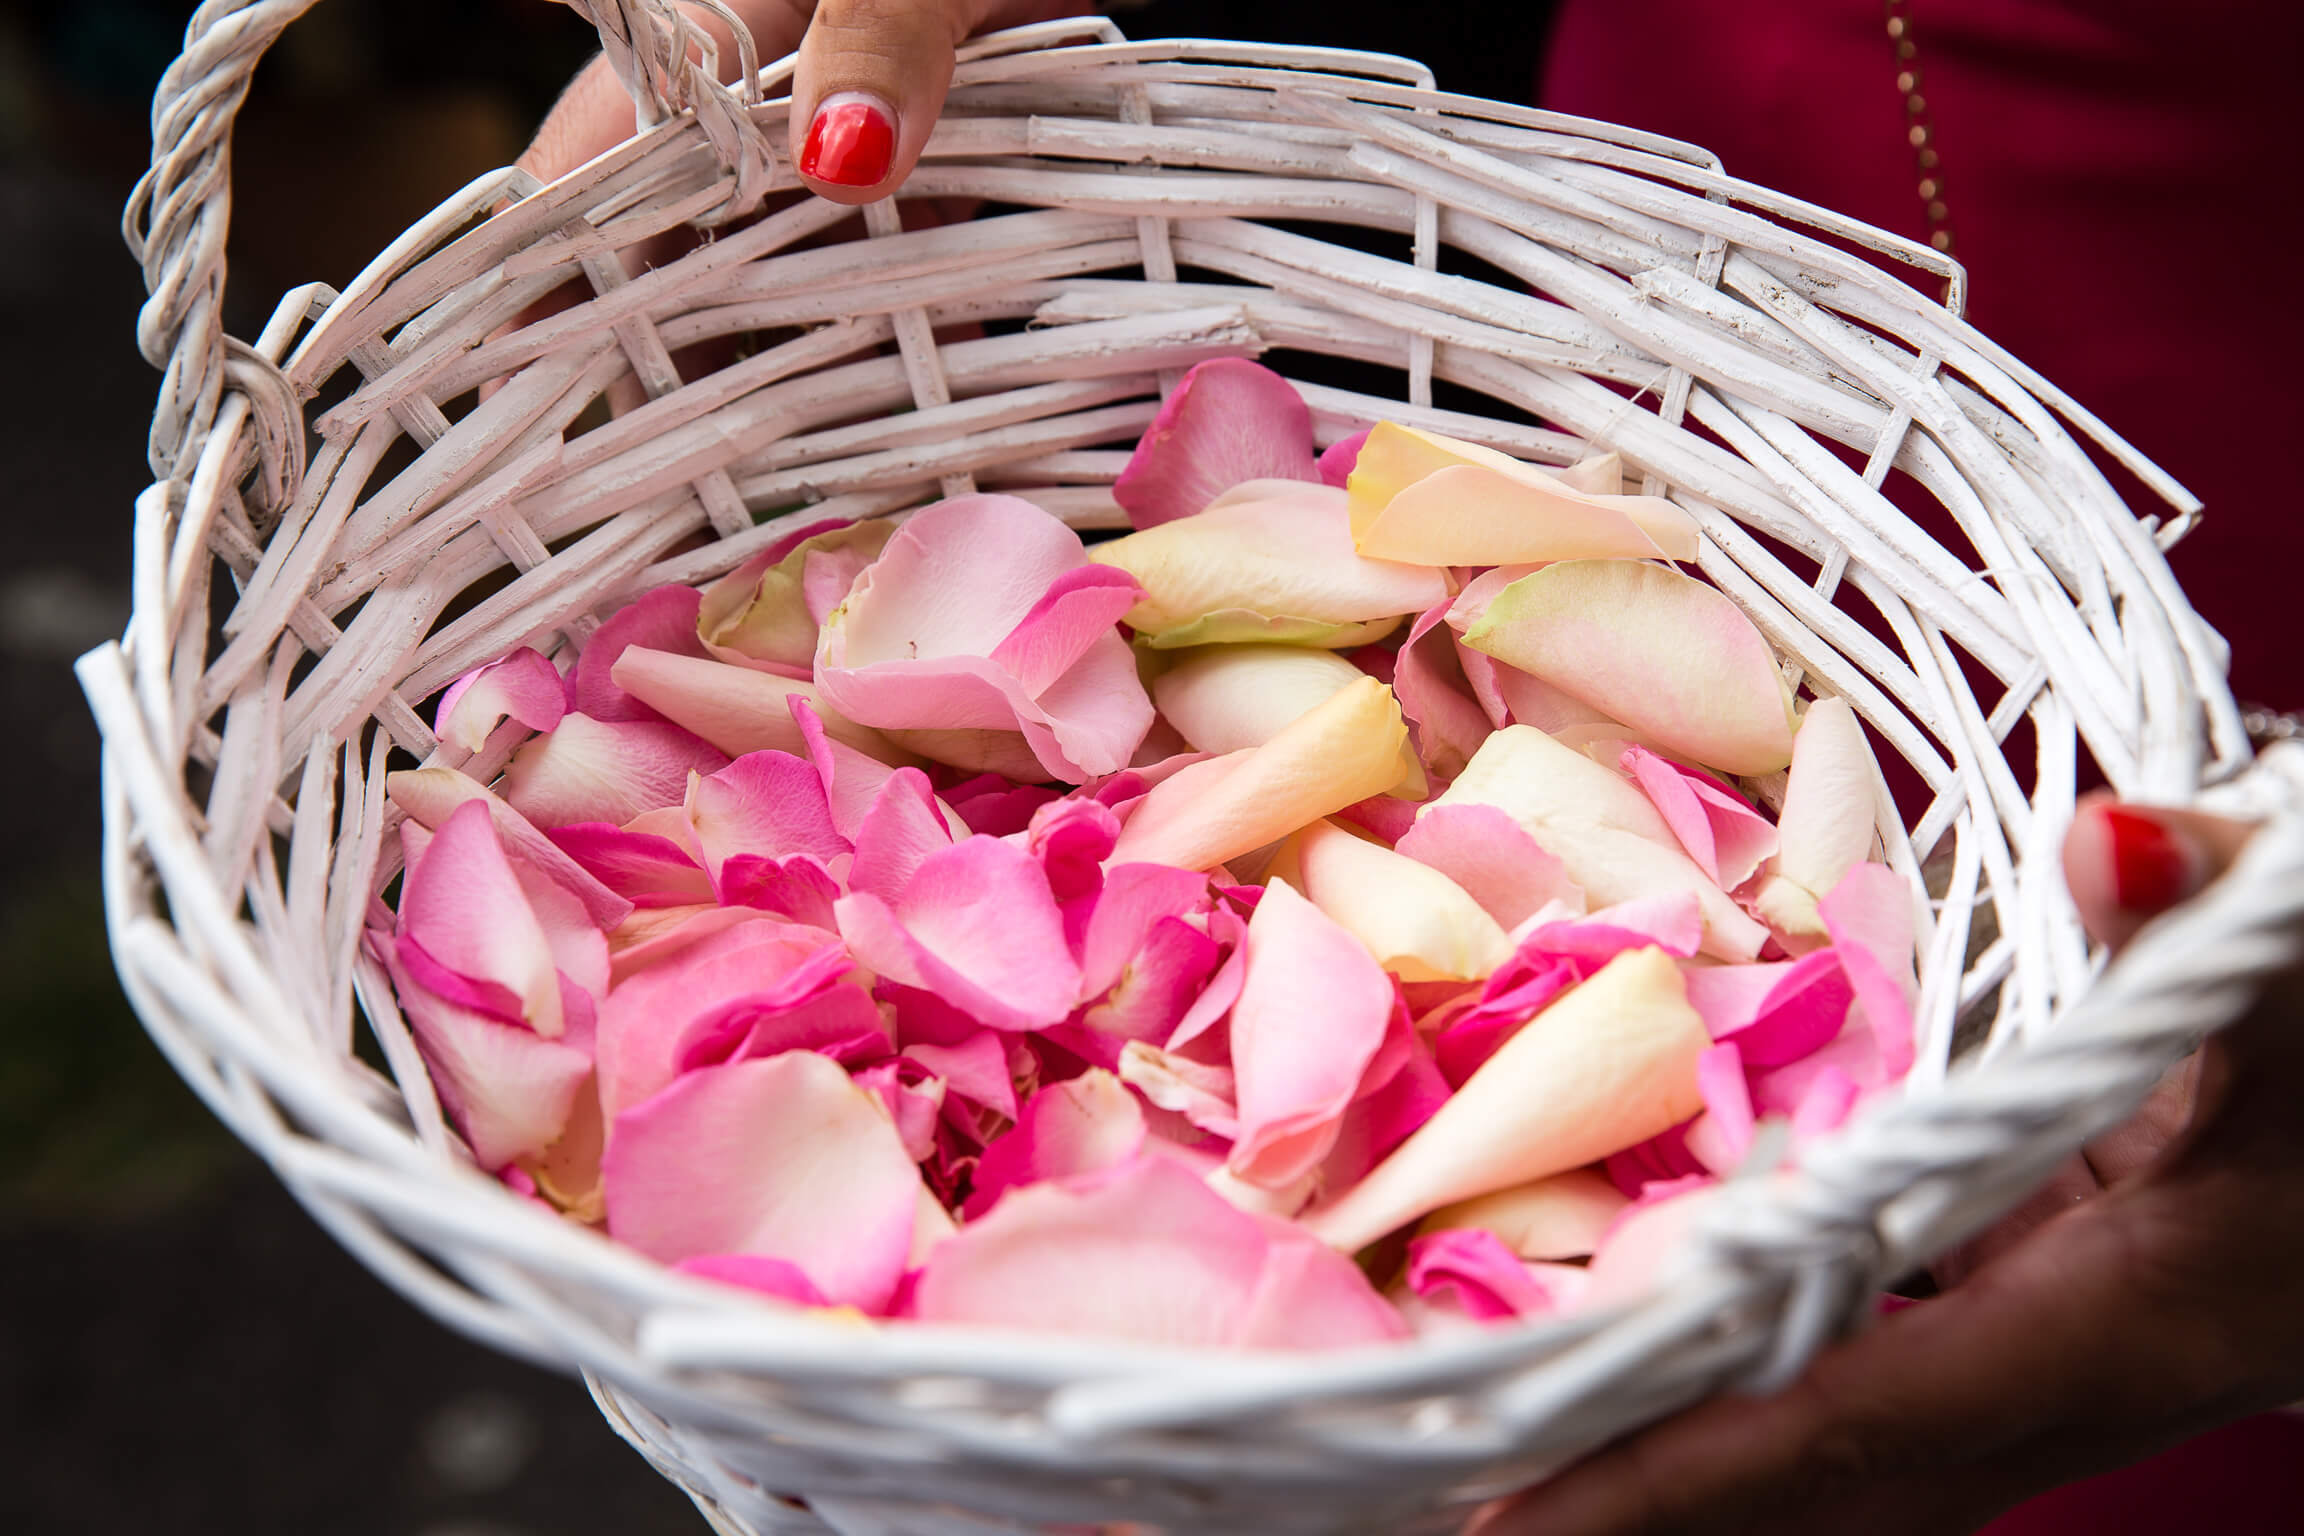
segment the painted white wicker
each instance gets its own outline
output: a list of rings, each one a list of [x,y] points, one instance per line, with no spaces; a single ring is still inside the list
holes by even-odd
[[[104,732],[108,914],[121,978],[160,1048],[330,1231],[419,1306],[497,1348],[586,1374],[609,1420],[728,1532],[1007,1532],[1123,1520],[1195,1533],[1432,1532],[1614,1434],[1715,1389],[1785,1380],[1884,1280],[1986,1222],[2295,955],[2304,881],[2296,771],[2250,758],[2218,654],[2160,557],[2195,513],[2183,490],[1960,318],[1961,272],[1937,254],[1726,176],[1705,152],[1631,131],[1437,93],[1423,67],[1394,57],[1224,43],[1129,44],[1105,21],[1048,24],[971,43],[910,196],[986,199],[997,215],[907,234],[886,204],[841,240],[842,209],[785,193],[786,62],[730,92],[690,65],[669,0],[584,2],[654,129],[548,188],[515,169],[481,178],[390,247],[347,290],[297,289],[251,346],[220,331],[230,121],[261,49],[312,0],[209,0],[157,100],[155,159],[128,218],[152,291],[141,338],[167,376],[136,526],[132,624],[80,668]],[[1461,1341],[1315,1358],[1197,1356],[957,1330],[844,1328],[683,1278],[524,1204],[472,1169],[432,1097],[387,984],[356,941],[397,856],[381,782],[396,761],[498,770],[518,727],[469,760],[436,742],[417,707],[463,670],[520,644],[580,648],[603,612],[654,583],[717,576],[804,515],[878,515],[974,484],[1016,487],[1086,529],[1121,524],[1106,487],[1176,371],[1202,358],[1292,353],[1359,359],[1392,394],[1304,386],[1323,442],[1391,416],[1555,464],[1602,445],[1700,521],[1703,569],[1784,650],[1810,691],[1843,695],[1934,795],[1910,828],[1881,795],[1883,854],[1913,878],[1923,935],[1922,1059],[1909,1092],[1810,1152],[1798,1177],[1737,1184],[1683,1281],[1639,1309]],[[2055,857],[2083,748],[2126,795],[2283,812],[2232,879],[2100,974],[2064,897]],[[1967,547],[1940,548],[1883,497],[1900,472],[1947,507]],[[634,276],[618,254],[681,223],[720,224],[717,240]],[[2168,523],[2134,517],[2081,446],[2086,438],[2176,508]],[[740,335],[750,354],[697,378],[674,369],[672,351]],[[595,404],[628,375],[649,403],[609,421]],[[1492,401],[1493,416],[1434,408],[1436,381]],[[1937,304],[1855,250],[1904,264],[1948,295]],[[543,321],[515,318],[563,287],[582,300]],[[1921,863],[1948,846],[1935,903],[1919,897]],[[2001,743],[2024,721],[2035,760],[2012,764]],[[362,1018],[391,1076],[354,1053]]]

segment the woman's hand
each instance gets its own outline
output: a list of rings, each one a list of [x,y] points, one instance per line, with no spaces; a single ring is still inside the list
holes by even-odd
[[[799,57],[793,85],[793,124],[808,124],[805,134],[795,133],[796,168],[811,190],[837,202],[858,204],[884,197],[910,172],[941,110],[959,43],[976,32],[1087,11],[1081,0],[764,0],[730,0],[730,7],[749,29],[762,59],[774,59],[798,47]],[[630,98],[603,57],[580,73],[547,118],[519,164],[548,182],[632,136],[634,121]],[[724,72],[734,71],[736,52],[724,26],[707,12],[692,9],[688,16],[716,36]]]
[[[2304,1394],[2304,1043],[2304,983],[2291,976],[2175,1073],[2136,1119],[2089,1148],[2048,1192],[1954,1260],[1958,1286],[1822,1356],[1796,1385],[1772,1399],[1720,1398],[1606,1449],[1542,1487],[1484,1512],[1476,1536],[1845,1536],[1928,1536],[1967,1531],[2053,1485],[2134,1461],[2218,1424],[2302,1398]],[[2114,945],[2224,871],[2249,829],[2200,814],[2126,807],[2101,798],[2083,804],[2065,847],[2066,876],[2091,932]]]

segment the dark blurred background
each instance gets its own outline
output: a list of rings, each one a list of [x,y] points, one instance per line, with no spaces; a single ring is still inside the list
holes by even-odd
[[[437,1327],[344,1256],[254,1159],[212,1121],[145,1039],[116,987],[100,922],[97,742],[68,663],[125,624],[132,501],[147,483],[143,441],[156,379],[133,345],[142,282],[118,235],[120,205],[146,164],[152,87],[180,45],[190,0],[61,0],[0,6],[0,460],[10,537],[0,568],[0,714],[11,726],[0,772],[9,818],[0,839],[0,1531],[10,1536],[225,1536],[694,1536],[702,1519],[602,1425],[579,1384],[508,1362]],[[327,0],[289,29],[260,73],[235,138],[228,330],[253,336],[282,290],[309,279],[345,283],[389,240],[473,176],[512,159],[561,86],[595,48],[585,24],[546,0]],[[1526,101],[1551,6],[1486,0],[1434,8],[1161,0],[1120,14],[1129,33],[1320,40],[1422,56],[1447,88]]]

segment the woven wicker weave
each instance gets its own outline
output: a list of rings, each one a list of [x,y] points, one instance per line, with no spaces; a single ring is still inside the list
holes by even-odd
[[[692,64],[668,0],[585,3],[654,129],[547,188],[515,169],[483,177],[398,241],[345,290],[298,289],[251,346],[220,332],[230,119],[261,49],[312,0],[209,0],[156,104],[156,154],[129,221],[152,291],[142,341],[168,374],[137,523],[131,629],[80,668],[106,735],[108,915],[122,979],[161,1049],[328,1229],[421,1307],[497,1348],[587,1374],[608,1418],[728,1532],[991,1532],[1128,1519],[1183,1533],[1434,1531],[1615,1433],[1721,1386],[1780,1381],[1861,1307],[1871,1287],[1989,1220],[2292,957],[2304,895],[2304,824],[2283,816],[2227,882],[2099,975],[2057,873],[2082,751],[2128,796],[2290,808],[2296,774],[2251,761],[2219,655],[2161,560],[2194,513],[2181,489],[1960,318],[1961,272],[1935,253],[1729,178],[1704,152],[1646,135],[1437,93],[1421,65],[1367,54],[1216,43],[1129,44],[1098,20],[1030,28],[971,43],[909,196],[981,198],[1010,212],[905,234],[888,204],[840,240],[844,209],[786,193],[784,63],[731,92]],[[436,741],[418,708],[458,673],[524,643],[559,655],[637,591],[719,575],[805,517],[879,515],[977,484],[1016,489],[1085,529],[1123,525],[1107,486],[1177,370],[1211,356],[1355,358],[1392,393],[1303,386],[1323,443],[1389,416],[1555,464],[1609,448],[1702,526],[1701,570],[1746,609],[1814,693],[1844,696],[1934,797],[1909,828],[1880,795],[1884,856],[1913,879],[1922,937],[1921,1058],[1910,1092],[1805,1153],[1800,1176],[1731,1186],[1687,1279],[1642,1308],[1465,1340],[1312,1358],[1202,1356],[947,1329],[841,1327],[678,1276],[522,1202],[474,1170],[443,1121],[387,983],[357,942],[372,900],[398,871],[384,771],[422,761],[493,776],[522,735],[510,723],[471,760]],[[1938,546],[1881,494],[1897,472],[1943,503],[1966,546]],[[717,238],[636,277],[618,254],[683,223],[717,224]],[[2080,439],[2122,463],[2176,511],[2162,524],[2125,509]],[[685,379],[670,354],[711,337],[746,337],[749,356]],[[1493,402],[1491,416],[1433,408],[1436,382]],[[629,378],[649,403],[608,421],[595,404]],[[582,301],[529,324],[518,317],[558,289]],[[2000,743],[2023,722],[2036,755],[2012,765]],[[1911,267],[1936,303],[1857,250]],[[354,1052],[364,1027],[392,1075]]]

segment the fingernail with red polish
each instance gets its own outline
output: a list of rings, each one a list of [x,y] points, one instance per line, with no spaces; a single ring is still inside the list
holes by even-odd
[[[2139,913],[2156,913],[2176,904],[2195,891],[2201,862],[2185,840],[2150,814],[2113,804],[2101,810],[2109,835],[2114,898],[2123,909]]]
[[[841,92],[827,97],[817,105],[800,157],[799,170],[808,178],[840,186],[869,187],[885,179],[892,164],[896,135],[895,114],[877,97],[859,92]]]

